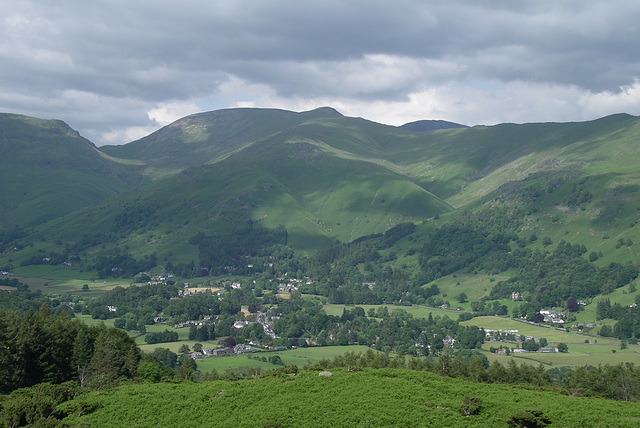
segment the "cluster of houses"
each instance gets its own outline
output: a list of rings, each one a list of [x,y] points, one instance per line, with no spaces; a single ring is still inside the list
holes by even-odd
[[[520,339],[520,335],[518,334],[518,330],[504,330],[500,329],[496,330],[485,329],[486,340],[491,342],[502,341],[515,341]]]
[[[307,277],[303,280],[294,278],[288,279],[286,277],[287,274],[284,275],[286,276],[277,278],[278,281],[280,281],[278,287],[278,292],[282,293],[286,292],[290,292],[297,291],[301,284],[311,285],[313,282]]]
[[[534,352],[541,353],[558,353],[559,351],[557,347],[549,346],[545,346],[547,347],[542,347],[536,351]],[[520,348],[515,348],[510,351],[510,352],[515,353],[528,353],[532,351],[530,351]],[[507,355],[507,349],[503,348],[499,348],[501,349],[496,349],[495,354],[498,355]]]
[[[201,352],[192,352],[190,355],[191,358],[195,360],[201,360],[207,357],[218,357],[248,354],[256,352],[252,346],[259,346],[259,342],[252,341],[249,345],[242,344],[238,344],[233,347],[228,347],[213,349],[205,349]]]
[[[455,338],[452,337],[448,335],[442,339],[444,347],[453,348],[456,341]],[[431,345],[427,344],[426,346],[423,342],[424,342],[423,336],[426,332],[423,331],[421,334],[420,342],[416,343],[415,346],[417,348],[424,348],[431,349]]]
[[[564,312],[555,310],[547,309],[540,310],[540,314],[544,316],[544,322],[561,325],[565,324],[565,319],[568,315]]]
[[[485,330],[487,341],[494,342],[534,340],[540,340],[535,337],[518,334],[518,330],[500,330]],[[552,346],[544,346],[546,347],[541,347],[535,352],[542,353],[556,353],[560,351],[556,347]],[[515,348],[509,351],[515,353],[526,353],[531,351],[520,348]],[[496,349],[495,354],[500,355],[507,355],[507,350],[503,348]]]
[[[586,328],[587,329],[592,329],[596,327],[597,325],[594,323],[589,323],[585,324],[583,323],[576,323],[578,324],[573,324],[571,327],[571,329],[575,330],[582,331]]]
[[[173,274],[158,274],[156,275],[151,275],[149,281],[146,283],[149,285],[153,285],[164,284],[168,282],[166,281],[171,281],[171,278],[173,278]]]

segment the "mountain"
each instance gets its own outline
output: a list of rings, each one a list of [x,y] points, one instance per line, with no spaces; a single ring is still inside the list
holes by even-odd
[[[165,178],[98,205],[52,226],[70,236],[90,228],[107,233],[117,227],[115,219],[131,211],[153,206],[153,221],[161,221],[162,236],[175,245],[200,231],[210,234],[231,230],[248,221],[255,221],[269,228],[285,225],[291,244],[297,249],[314,250],[338,241],[348,242],[363,235],[382,232],[398,223],[436,216],[452,210],[449,205],[415,183],[385,158],[386,147],[393,137],[394,128],[359,119],[345,118],[334,110],[324,108],[309,112],[294,113],[277,110],[235,109],[190,116],[130,145],[103,149],[111,155],[132,162],[144,163],[145,169]],[[193,128],[198,122],[202,133],[185,143],[185,131]]]
[[[435,130],[448,129],[467,128],[467,126],[452,122],[441,120],[421,120],[404,124],[399,128],[409,131],[418,132],[422,132]]]
[[[0,216],[4,230],[15,226],[30,227],[76,210],[115,195],[140,184],[143,179],[134,163],[128,161],[123,162],[106,155],[62,121],[38,119],[14,114],[0,114],[0,199]]]
[[[125,145],[97,148],[61,123],[14,116],[3,116],[3,146],[21,147],[2,159],[6,166],[3,181],[22,185],[5,191],[5,218],[20,212],[25,221],[12,224],[31,225],[47,219],[34,236],[49,241],[53,235],[64,242],[75,242],[85,235],[110,236],[110,241],[128,245],[132,253],[173,255],[183,261],[197,260],[197,249],[187,242],[195,235],[231,236],[238,231],[285,228],[292,249],[313,252],[339,242],[346,243],[367,235],[382,233],[400,223],[446,220],[490,206],[511,206],[524,211],[526,226],[557,240],[570,238],[595,250],[616,246],[616,239],[640,239],[634,226],[639,220],[635,201],[640,200],[639,154],[640,119],[623,113],[588,122],[512,124],[445,129],[434,132],[417,132],[342,115],[329,107],[300,113],[270,109],[232,109],[196,114],[177,121],[144,138]],[[606,256],[602,260],[633,259],[635,252]],[[24,187],[37,176],[42,182]]]
[[[190,115],[162,128],[148,136],[125,145],[111,146],[102,146],[100,150],[115,157],[136,160],[142,162],[147,166],[149,174],[171,174],[186,168],[221,159],[236,151],[241,150],[271,135],[309,120],[342,116],[336,110],[326,107],[307,112],[299,113],[275,109],[248,109],[242,108],[221,110]]]

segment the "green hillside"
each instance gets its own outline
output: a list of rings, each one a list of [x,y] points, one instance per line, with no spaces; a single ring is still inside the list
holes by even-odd
[[[147,173],[154,176],[174,173],[183,169],[225,157],[273,134],[310,119],[337,116],[341,114],[329,108],[323,108],[302,113],[271,109],[231,109],[200,113],[183,118],[139,140],[121,146],[102,146],[100,150],[115,157],[138,160],[148,166]]]
[[[127,190],[140,183],[141,178],[134,163],[120,161],[106,156],[91,143],[61,121],[45,120],[10,114],[0,114],[0,199],[0,216],[3,231],[17,226],[27,228],[74,211]]]
[[[201,163],[210,156],[215,157],[206,164],[188,168],[155,183],[89,209],[49,226],[49,230],[67,240],[75,239],[88,230],[105,234],[120,230],[114,220],[122,211],[123,207],[152,207],[153,214],[147,217],[150,223],[158,226],[156,236],[157,246],[166,248],[183,243],[199,231],[211,234],[229,230],[246,221],[258,221],[268,228],[284,225],[289,234],[289,243],[298,249],[315,251],[336,241],[348,242],[364,235],[383,232],[401,222],[416,221],[442,214],[451,210],[449,205],[414,183],[383,159],[384,147],[374,139],[380,128],[393,133],[393,128],[358,120],[341,118],[326,108],[304,114],[296,114],[296,119],[281,130],[241,147],[218,145],[208,140],[197,143],[206,152],[183,150],[174,160],[182,168],[197,160]],[[146,150],[156,150],[162,157],[158,164],[173,165],[166,161],[163,146],[148,145],[139,153],[132,150],[142,145],[142,140],[118,152],[119,156],[143,156]],[[280,111],[260,111],[248,110],[247,115],[293,116]],[[140,223],[134,230],[149,229],[149,225]],[[153,137],[158,139],[169,131],[161,130]],[[228,133],[220,131],[215,139],[222,139]],[[151,157],[147,164],[156,168],[155,159]],[[105,151],[115,154],[115,147]],[[181,144],[171,140],[174,148]],[[266,121],[271,127],[278,122]]]
[[[350,426],[405,426],[409,427],[434,426],[466,427],[509,426],[508,421],[527,411],[541,411],[544,418],[554,426],[620,426],[636,426],[640,420],[640,411],[637,404],[566,396],[556,393],[522,389],[510,386],[479,384],[440,376],[430,373],[388,369],[366,369],[354,372],[340,368],[331,370],[332,376],[319,376],[319,371],[300,371],[295,375],[271,376],[240,381],[220,381],[197,383],[128,385],[83,396],[68,404],[61,405],[69,415],[64,422],[74,425],[109,427],[126,425],[147,426],[174,426],[213,425],[227,427]],[[467,417],[462,412],[465,396],[480,399],[480,405]]]

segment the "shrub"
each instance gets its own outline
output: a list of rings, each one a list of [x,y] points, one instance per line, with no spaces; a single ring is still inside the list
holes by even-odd
[[[544,427],[550,423],[551,423],[550,419],[545,416],[542,411],[538,410],[526,410],[518,412],[511,416],[507,423],[512,426],[523,428],[531,428]]]
[[[461,414],[467,417],[478,414],[479,413],[482,402],[481,398],[470,396],[465,396],[462,400],[462,404],[459,410]]]

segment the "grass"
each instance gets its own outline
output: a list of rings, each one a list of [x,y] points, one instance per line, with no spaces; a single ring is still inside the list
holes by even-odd
[[[77,319],[90,326],[95,325],[102,323],[103,323],[108,327],[113,327],[114,319],[101,320],[92,318],[90,315],[75,314],[76,319]]]
[[[244,367],[249,368],[258,367],[264,370],[272,370],[281,366],[261,361],[261,357],[281,356],[280,357],[284,365],[294,365],[301,367],[310,362],[314,363],[322,359],[332,359],[336,356],[349,352],[362,353],[371,348],[360,345],[353,345],[351,346],[333,346],[301,348],[279,351],[257,352],[252,354],[224,357],[214,357],[198,361],[198,370],[202,372],[210,372],[213,368],[220,373]]]
[[[382,307],[387,307],[390,312],[401,310],[405,311],[412,315],[415,318],[427,318],[430,312],[434,316],[446,316],[453,320],[457,320],[461,312],[454,310],[446,310],[438,308],[431,308],[424,306],[414,305],[410,306],[394,305],[354,305],[332,304],[324,304],[323,308],[328,315],[342,316],[344,310],[351,310],[356,307],[362,307],[367,314],[370,309],[375,309]]]
[[[33,265],[29,266],[20,267],[10,270],[19,281],[28,285],[31,291],[40,291],[47,294],[69,294],[87,297],[96,297],[118,286],[127,287],[132,284],[132,279],[117,279],[111,278],[103,280],[96,280],[97,275],[95,271],[81,271],[78,267],[70,266]],[[83,291],[81,287],[86,283],[89,287],[89,291]]]
[[[544,337],[550,342],[578,343],[593,339],[602,344],[616,344],[620,342],[616,339],[584,334],[563,329],[528,323],[513,319],[494,316],[482,316],[460,323],[463,325],[474,325],[489,330],[517,330],[519,334],[539,338]]]
[[[498,356],[486,353],[490,361],[499,361],[505,363],[511,358],[521,362],[528,362],[536,365],[540,363],[550,366],[576,366],[627,363],[640,364],[640,345],[628,345],[627,349],[621,349],[619,339],[598,336],[542,326],[500,317],[476,317],[471,320],[463,322],[462,325],[475,325],[484,329],[497,330],[517,330],[518,334],[538,338],[546,338],[551,345],[562,342],[567,344],[569,348],[569,353],[539,353],[511,354],[511,356]],[[490,347],[498,348],[502,346],[513,348],[521,347],[516,343],[487,342],[483,346],[483,350],[488,351]]]
[[[512,359],[519,363],[525,363],[534,365],[543,364],[547,369],[560,366],[577,367],[588,365],[595,367],[606,364],[612,365],[628,363],[637,365],[640,364],[640,347],[637,345],[629,345],[628,348],[623,350],[615,344],[605,344],[599,342],[595,344],[575,343],[568,344],[568,353],[534,353],[512,354],[510,356],[486,354],[490,362],[497,361],[507,365],[508,360]],[[483,345],[483,350],[487,351],[492,346],[496,348],[500,346],[514,347],[518,345],[511,343],[489,342]]]

